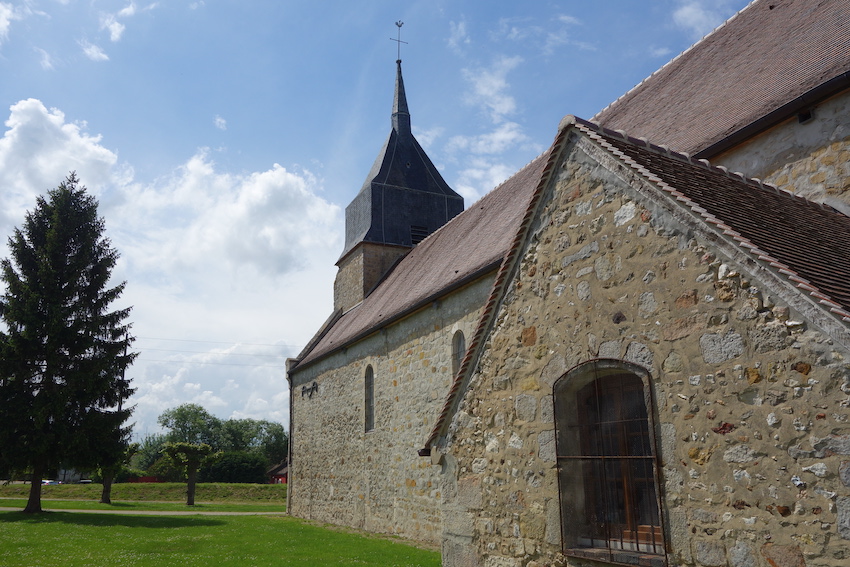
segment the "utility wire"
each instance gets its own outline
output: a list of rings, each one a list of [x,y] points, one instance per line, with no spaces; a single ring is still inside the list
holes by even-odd
[[[196,351],[184,350],[168,349],[150,348],[145,347],[137,349],[142,352],[152,351],[165,352],[185,353],[194,354],[209,354],[227,356],[243,356],[262,357],[279,358],[284,355],[278,354],[263,354],[241,353],[218,352],[204,351]]]
[[[209,362],[195,361],[167,360],[161,360],[138,358],[136,362],[149,362],[173,364],[184,365],[196,364],[197,365],[215,365],[226,366],[249,367],[264,368],[281,369],[285,369],[285,366],[265,365],[240,364],[232,363]]]
[[[239,341],[218,341],[200,340],[188,339],[166,338],[144,337],[138,337],[137,335],[136,339],[141,340],[167,341],[182,342],[204,343],[217,344],[223,344],[232,345],[237,344],[249,346],[289,347],[298,347],[302,345],[284,344],[252,343],[248,343]]]

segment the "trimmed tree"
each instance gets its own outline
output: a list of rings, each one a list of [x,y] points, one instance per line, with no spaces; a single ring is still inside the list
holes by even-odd
[[[220,456],[220,453],[214,453],[212,447],[206,443],[196,444],[181,442],[167,443],[164,446],[164,452],[172,461],[176,466],[181,467],[185,472],[187,480],[187,506],[194,506],[195,489],[198,471],[202,464],[213,462]]]
[[[102,490],[100,503],[107,504],[111,504],[111,491],[114,480],[124,467],[128,465],[139,449],[139,443],[128,443],[127,437],[125,437],[117,443],[110,443],[110,448],[117,449],[123,446],[123,450],[119,452],[105,452],[101,466],[99,468],[99,472],[102,479]]]
[[[0,299],[0,317],[5,324],[5,332],[0,335],[0,454],[6,467],[31,471],[31,488],[25,512],[41,512],[41,479],[50,467],[63,463],[80,468],[92,469],[103,463],[104,443],[123,443],[126,421],[133,410],[122,405],[133,392],[123,374],[136,355],[127,351],[133,340],[126,322],[130,308],[109,311],[112,303],[123,293],[124,282],[109,288],[110,275],[119,256],[104,234],[104,220],[97,215],[97,202],[72,174],[57,187],[38,199],[34,210],[27,213],[22,228],[16,228],[8,241],[11,257],[0,262],[0,275],[7,289]]]

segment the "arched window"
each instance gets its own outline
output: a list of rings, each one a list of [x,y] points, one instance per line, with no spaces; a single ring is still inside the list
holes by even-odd
[[[453,335],[452,344],[452,376],[456,375],[460,367],[466,352],[465,338],[462,331],[458,331]]]
[[[365,401],[364,406],[365,410],[364,415],[365,427],[365,431],[370,431],[374,429],[374,373],[371,365],[366,368],[364,384],[364,395]]]
[[[618,563],[659,567],[666,565],[666,560],[654,434],[647,372],[638,366],[619,360],[594,360],[578,366],[560,378],[554,385],[556,440],[562,525],[562,541],[565,554]]]

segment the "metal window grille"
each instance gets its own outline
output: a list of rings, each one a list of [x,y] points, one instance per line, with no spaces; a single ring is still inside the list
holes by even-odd
[[[561,378],[555,385],[556,432],[564,550],[566,554],[630,565],[662,566],[666,564],[664,535],[662,528],[657,468],[652,431],[648,392],[641,377],[629,370],[626,364],[618,361],[594,361]]]

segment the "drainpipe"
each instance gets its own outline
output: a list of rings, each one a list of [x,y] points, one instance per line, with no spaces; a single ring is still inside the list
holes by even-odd
[[[297,363],[297,359],[289,358],[286,361],[286,377],[289,387],[289,436],[287,460],[287,486],[286,509],[287,514],[291,516],[291,508],[290,504],[292,491],[293,475],[293,392],[293,380],[290,374],[290,370]]]

